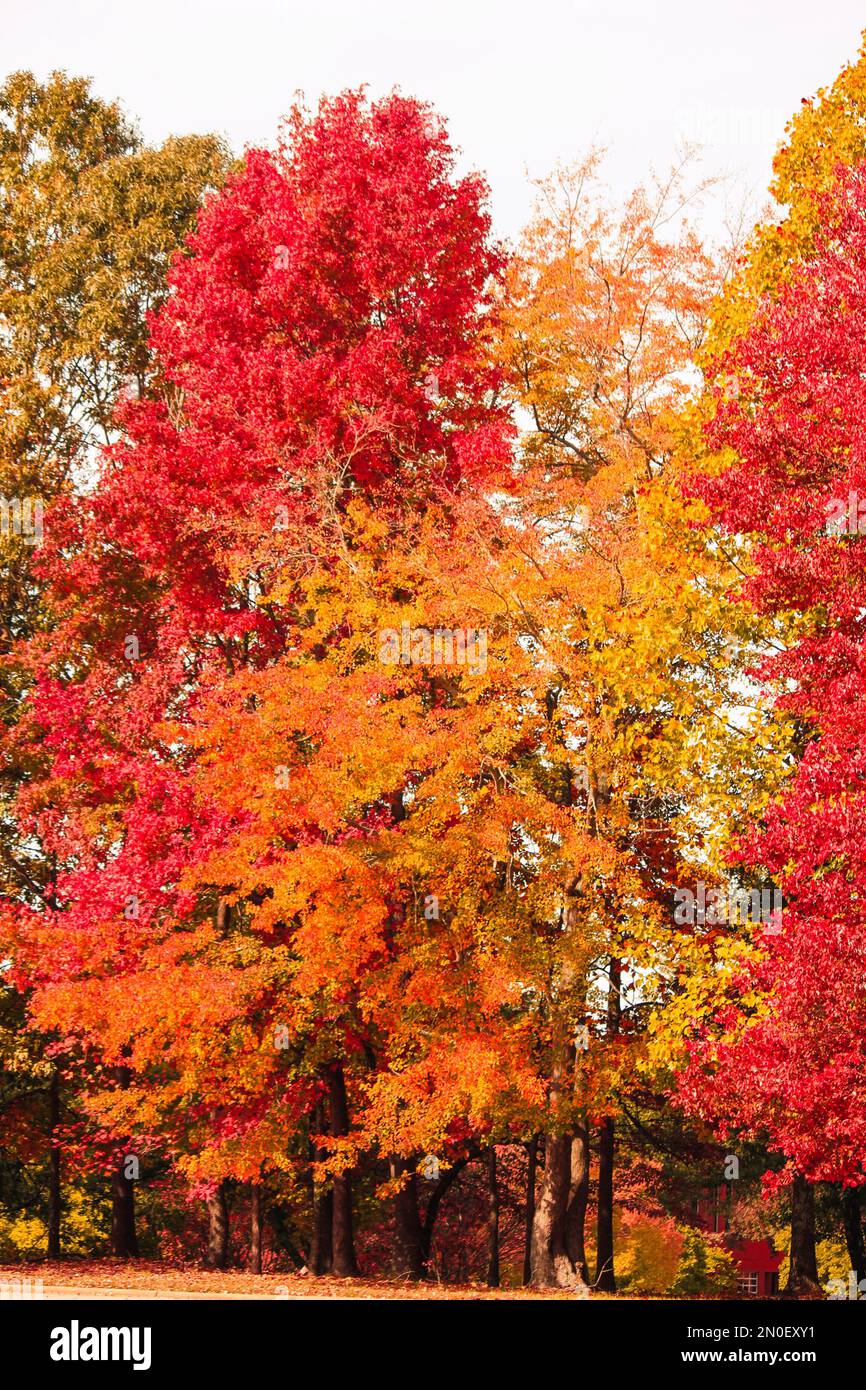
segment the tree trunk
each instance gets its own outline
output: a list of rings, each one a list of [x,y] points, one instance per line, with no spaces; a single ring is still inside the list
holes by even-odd
[[[604,1292],[616,1292],[614,1265],[613,1230],[613,1188],[615,1145],[615,1127],[613,1117],[607,1116],[602,1119],[599,1128],[598,1150],[599,1154],[597,1227],[597,1255],[595,1287]]]
[[[262,1274],[262,1186],[257,1183],[251,1186],[250,1235],[250,1243],[248,1272],[255,1274]]]
[[[112,1253],[120,1259],[137,1258],[139,1254],[135,1224],[134,1180],[125,1174],[127,1154],[121,1153],[117,1157],[112,1173],[112,1217],[111,1240]],[[130,1081],[130,1069],[122,1065],[115,1069],[115,1076],[121,1089],[127,1089]]]
[[[332,1272],[339,1277],[355,1277],[358,1271],[354,1247],[351,1177],[347,1170],[333,1177]],[[335,1064],[328,1072],[332,1137],[343,1137],[349,1133],[348,1109],[344,1074],[341,1065]]]
[[[799,1174],[794,1179],[791,1190],[791,1238],[789,1272],[788,1281],[784,1292],[786,1297],[801,1297],[821,1292],[818,1277],[815,1244],[815,1219],[813,1186]]]
[[[571,1287],[574,1272],[565,1244],[565,1222],[570,1182],[570,1140],[568,1136],[548,1133],[545,1138],[542,1179],[534,1217],[532,1237],[532,1271],[533,1283],[542,1287]]]
[[[589,1274],[585,1250],[585,1221],[589,1192],[590,1162],[588,1130],[584,1124],[577,1124],[571,1143],[571,1187],[566,1219],[566,1249],[572,1264],[583,1282],[588,1284]]]
[[[134,1182],[124,1174],[125,1155],[120,1155],[112,1172],[112,1212],[111,1243],[112,1253],[121,1259],[137,1258],[139,1254],[135,1225]]]
[[[347,1174],[342,1174],[335,1177],[332,1195],[332,1272],[337,1277],[355,1277],[358,1271],[354,1247],[353,1230],[351,1181]]]
[[[488,1193],[487,1243],[488,1255],[486,1283],[491,1287],[498,1287],[500,1282],[499,1231],[499,1193],[497,1173],[496,1146],[491,1144],[488,1156],[487,1165]]]
[[[846,1244],[852,1270],[855,1276],[854,1283],[858,1284],[866,1278],[866,1248],[862,1226],[861,1213],[861,1205],[862,1189],[844,1186],[841,1193],[842,1218]]]
[[[288,1204],[278,1201],[272,1201],[267,1204],[265,1215],[274,1237],[275,1248],[287,1252],[297,1271],[309,1272],[309,1262],[299,1245],[291,1208]]]
[[[411,1164],[398,1159],[392,1166],[392,1172],[395,1177],[401,1173],[407,1175],[395,1198],[395,1220],[398,1250],[401,1258],[401,1275],[414,1281],[421,1281],[425,1276],[424,1239],[418,1204],[417,1176]]]
[[[526,1206],[524,1227],[525,1233],[524,1245],[523,1284],[528,1287],[532,1279],[532,1234],[535,1211],[535,1195],[539,1136],[534,1134],[528,1144],[527,1149]]]
[[[571,1184],[571,1134],[563,1122],[562,1130],[552,1128],[545,1136],[543,1174],[533,1222],[531,1257],[533,1284],[542,1287],[578,1288],[582,1284],[568,1253],[566,1241],[566,1220]],[[553,1065],[550,1095],[550,1112],[554,1124],[562,1113],[564,1100],[571,1092],[571,1075],[575,1052],[574,1044],[560,1048]]]
[[[49,1116],[50,1138],[48,1202],[47,1254],[49,1259],[59,1259],[61,1254],[61,1221],[62,1205],[61,1182],[61,1156],[57,1132],[60,1120],[60,1079],[59,1070],[56,1065],[53,1070],[49,1087]]]
[[[206,1200],[209,1225],[209,1231],[206,1263],[209,1268],[221,1270],[227,1269],[229,1241],[229,1217],[225,1183],[223,1181]]]
[[[313,1274],[320,1276],[330,1272],[332,1263],[333,1194],[330,1187],[317,1182],[311,1172],[310,1185],[312,1205],[312,1233],[309,1265]],[[312,1127],[316,1135],[321,1135],[325,1128],[324,1108],[320,1100],[316,1105],[312,1121]],[[310,1146],[311,1162],[322,1162],[326,1157],[326,1151],[315,1143],[311,1133]]]
[[[433,1188],[427,1203],[422,1230],[422,1250],[425,1269],[429,1267],[436,1218],[440,1204],[449,1189],[470,1160],[466,1158],[460,1158],[446,1172],[441,1175]]]
[[[333,1225],[333,1191],[318,1184],[314,1192],[314,1214],[312,1244],[310,1261],[312,1272],[319,1276],[329,1273],[332,1267],[333,1259],[332,1233]]]
[[[604,1292],[616,1292],[614,1263],[613,1208],[615,1155],[615,1122],[611,1115],[602,1119],[599,1129],[599,1152],[597,1230],[597,1257],[595,1287]],[[609,979],[607,1004],[606,1037],[612,1039],[619,1035],[621,1012],[621,960],[611,956],[609,963]]]

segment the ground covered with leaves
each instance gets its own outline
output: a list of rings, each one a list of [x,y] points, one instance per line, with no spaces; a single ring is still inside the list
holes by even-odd
[[[151,1261],[102,1261],[40,1262],[0,1266],[0,1287],[41,1280],[45,1289],[87,1289],[144,1293],[159,1297],[176,1295],[292,1298],[431,1299],[551,1299],[574,1298],[573,1294],[561,1291],[545,1291],[521,1288],[489,1289],[481,1285],[450,1285],[357,1279],[335,1279],[300,1275],[276,1274],[253,1275],[242,1271],[212,1271],[195,1268],[169,1268]]]

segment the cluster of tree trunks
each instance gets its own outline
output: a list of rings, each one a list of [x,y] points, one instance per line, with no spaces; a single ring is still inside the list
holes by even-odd
[[[590,1186],[590,1137],[587,1123],[581,1119],[566,1132],[533,1136],[527,1143],[526,1205],[523,1282],[538,1286],[616,1290],[613,1231],[615,1152],[615,1121],[608,1115],[597,1124],[597,1184],[596,1269],[591,1279],[585,1252],[585,1228]],[[422,1216],[416,1161],[395,1158],[390,1166],[393,1179],[402,1179],[393,1203],[400,1275],[414,1281],[428,1277],[435,1222],[442,1200],[468,1163],[481,1157],[485,1164],[487,1196],[487,1283],[494,1288],[500,1281],[500,1200],[496,1145],[462,1158],[442,1173],[431,1187]],[[350,1277],[358,1273],[354,1242],[351,1172],[336,1174],[328,1184],[312,1184],[312,1233],[307,1267],[314,1273]],[[791,1244],[786,1296],[800,1298],[821,1293],[816,1259],[814,1186],[799,1175],[791,1185]],[[112,1211],[111,1248],[116,1258],[138,1257],[133,1177],[126,1172],[126,1152],[118,1153],[111,1176]],[[51,1146],[49,1154],[48,1255],[57,1259],[61,1253],[61,1154],[55,1135],[61,1120],[60,1073],[53,1072],[48,1091]],[[343,1067],[336,1063],[323,1070],[325,1088],[312,1125],[314,1133],[342,1137],[350,1131]],[[227,1183],[222,1182],[206,1200],[209,1229],[206,1260],[208,1268],[225,1269],[228,1265],[230,1229]],[[866,1256],[859,1189],[842,1187],[839,1196],[846,1246],[857,1282],[866,1278]],[[250,1185],[249,1270],[261,1273],[266,1196],[262,1183]],[[571,1046],[563,1051],[551,1085],[554,1110],[575,1061]],[[123,1088],[130,1084],[128,1067],[115,1068],[116,1083]],[[311,1144],[311,1159],[323,1162],[327,1150]],[[611,962],[611,977],[618,982],[618,963]],[[608,1027],[619,1025],[612,1009]]]

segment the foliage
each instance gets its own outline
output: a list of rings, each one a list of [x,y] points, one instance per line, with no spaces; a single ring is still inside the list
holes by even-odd
[[[814,1181],[864,1181],[862,676],[863,550],[859,526],[827,530],[828,511],[866,490],[862,365],[866,298],[866,173],[838,168],[861,153],[865,57],[791,122],[773,188],[788,212],[756,229],[741,260],[704,245],[693,225],[702,194],[685,163],[614,208],[603,193],[598,155],[539,184],[536,213],[512,255],[494,241],[483,178],[459,172],[443,121],[419,100],[351,92],[291,111],[275,150],[250,150],[234,167],[215,138],[187,137],[147,150],[123,115],[76,79],[15,74],[0,92],[0,482],[7,494],[45,499],[45,543],[0,536],[3,706],[0,1055],[2,1258],[32,1259],[46,1237],[44,1201],[28,1190],[53,1153],[62,1155],[65,1249],[89,1255],[108,1238],[97,1186],[123,1155],[136,1159],[143,1252],[182,1263],[231,1221],[228,1259],[250,1260],[261,1200],[269,1222],[263,1268],[354,1272],[356,1254],[385,1275],[522,1279],[527,1224],[562,1226],[591,1186],[570,1164],[615,1123],[618,1143],[617,1275],[626,1291],[687,1296],[734,1290],[733,1255],[682,1219],[697,1193],[720,1182],[718,1136],[748,1140],[750,1173],[769,1143],[776,1202],[792,1167]],[[676,913],[691,889],[783,891],[783,923]],[[696,1121],[689,1129],[665,1107],[671,1091]],[[526,1182],[541,1154],[541,1196]]]
[[[697,1047],[682,1090],[698,1114],[719,1114],[750,1132],[765,1131],[797,1171],[814,1180],[863,1182],[863,1117],[859,1084],[866,1042],[861,993],[864,924],[861,909],[861,729],[863,543],[858,527],[833,522],[835,501],[859,497],[865,483],[859,445],[863,404],[860,319],[866,281],[866,245],[863,233],[866,185],[861,169],[841,178],[813,258],[800,267],[723,362],[726,376],[741,383],[737,394],[724,386],[711,434],[732,451],[733,463],[701,486],[725,528],[757,536],[756,570],[743,589],[760,611],[796,613],[800,627],[790,643],[764,661],[763,670],[802,729],[803,752],[789,786],[740,845],[743,861],[764,866],[780,885],[785,904],[780,930],[763,931],[760,948],[732,982],[729,1000],[713,1034]]]
[[[707,1235],[695,1228],[681,1227],[683,1246],[675,1279],[669,1289],[674,1296],[690,1297],[702,1294],[735,1293],[737,1286],[737,1266],[733,1254],[725,1248],[718,1237]]]
[[[671,1219],[633,1212],[626,1208],[618,1211],[617,1236],[617,1268],[619,1283],[623,1290],[637,1294],[664,1293],[675,1284],[683,1259],[686,1239]]]

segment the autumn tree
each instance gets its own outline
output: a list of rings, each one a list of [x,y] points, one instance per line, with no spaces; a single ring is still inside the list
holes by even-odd
[[[791,638],[763,662],[762,675],[801,728],[800,758],[789,785],[738,849],[745,862],[764,865],[780,881],[785,905],[779,933],[767,934],[731,982],[730,1010],[697,1054],[687,1093],[708,1115],[714,1108],[748,1132],[767,1131],[772,1147],[786,1156],[796,1186],[804,1180],[863,1185],[863,1116],[857,1083],[864,1045],[858,980],[863,944],[859,844],[861,815],[859,694],[863,565],[859,503],[865,484],[858,437],[862,400],[860,318],[866,292],[866,243],[863,236],[866,184],[860,168],[840,174],[836,190],[821,199],[822,221],[813,252],[759,308],[749,329],[720,363],[712,441],[729,451],[729,467],[700,486],[724,528],[754,537],[754,572],[743,586],[745,596],[758,610],[790,616]],[[697,1092],[705,1066],[714,1079],[699,1102]]]
[[[332,604],[333,571],[353,566],[351,508],[365,505],[391,527],[424,510],[437,491],[469,486],[507,464],[507,419],[493,399],[496,377],[484,351],[490,280],[501,272],[478,177],[456,180],[445,130],[428,108],[396,96],[370,106],[356,93],[291,116],[277,154],[254,151],[200,217],[189,257],[175,264],[170,301],[153,325],[153,344],[165,389],[158,399],[127,404],[123,440],[105,453],[96,489],[53,514],[54,543],[43,560],[58,625],[25,654],[35,675],[27,726],[44,740],[49,768],[19,801],[18,815],[56,857],[59,913],[18,914],[15,968],[33,990],[33,1020],[79,1039],[125,1076],[125,1084],[93,1103],[118,1132],[151,1132],[166,1106],[184,1122],[166,1127],[164,1139],[190,1180],[216,1183],[228,1175],[258,1187],[269,1173],[309,1165],[307,1142],[329,1154],[334,1272],[354,1271],[350,1167],[351,1072],[365,1031],[352,995],[334,1007],[335,958],[322,998],[311,976],[287,1018],[289,1045],[273,1044],[279,1003],[299,972],[298,910],[282,914],[278,854],[260,830],[257,854],[244,871],[236,846],[250,826],[247,809],[236,805],[237,744],[223,744],[218,774],[204,750],[215,707],[253,709],[286,682],[298,682],[298,721],[268,772],[269,781],[314,750],[325,704],[325,657],[344,636],[344,617]],[[278,852],[306,851],[303,883],[325,922],[315,862],[333,835],[325,804],[303,802],[296,831],[283,808]],[[391,812],[402,787],[386,765]]]
[[[147,148],[119,107],[96,98],[87,81],[56,73],[42,84],[27,72],[9,77],[0,92],[0,367],[4,403],[0,420],[0,490],[3,510],[0,555],[0,686],[3,692],[4,755],[0,775],[0,872],[5,891],[32,906],[54,911],[55,857],[21,823],[14,808],[17,790],[40,775],[41,749],[14,734],[33,677],[28,662],[20,659],[21,644],[50,628],[54,616],[44,598],[38,558],[51,500],[66,494],[90,472],[95,450],[115,438],[114,411],[122,395],[148,396],[155,389],[146,318],[164,300],[166,268],[190,229],[204,194],[221,181],[229,160],[221,142],[213,137],[176,137],[157,149]],[[51,1149],[49,1253],[59,1254],[59,1150],[55,1141]],[[62,1107],[58,1071],[46,1056],[36,1066],[46,1079],[49,1129],[55,1130]]]
[[[806,796],[805,767],[819,755],[820,740],[811,714],[799,700],[784,698],[788,666],[814,629],[816,615],[795,591],[787,604],[778,586],[771,600],[761,572],[775,570],[780,527],[767,529],[758,498],[767,501],[768,454],[756,469],[753,437],[742,459],[735,454],[740,440],[732,423],[737,414],[736,393],[742,392],[742,411],[748,410],[753,389],[757,391],[756,427],[778,408],[763,402],[761,381],[753,375],[749,354],[767,340],[797,302],[803,323],[810,296],[817,306],[817,277],[840,206],[845,207],[844,169],[858,166],[864,155],[862,116],[866,86],[866,58],[862,49],[857,59],[845,67],[833,84],[805,101],[789,122],[775,158],[771,192],[778,209],[756,227],[725,293],[714,307],[705,363],[710,385],[700,405],[706,443],[694,453],[704,480],[698,489],[712,504],[713,542],[736,560],[738,571],[731,585],[731,610],[746,616],[748,625],[762,634],[752,647],[753,697],[773,713],[778,751],[787,750],[786,777],[802,762],[789,796]],[[730,1042],[758,1000],[766,1013],[781,957],[795,939],[786,929],[776,941],[715,931],[707,942],[704,966],[695,957],[677,1010],[684,1036],[692,1036],[714,1012],[730,1029]],[[809,1182],[819,1171],[820,1137],[812,1153],[798,1148],[775,1113],[790,1082],[789,1101],[816,1059],[804,1060],[801,1082],[777,1075],[761,1101],[751,1084],[744,1037],[737,1054],[742,1064],[725,1068],[726,1083],[710,1088],[720,1116],[754,1116],[763,1105],[773,1148],[787,1155],[798,1199],[792,1202],[793,1242],[804,1253],[805,1284],[814,1283],[813,1199]],[[782,833],[786,799],[760,824],[768,836],[741,841],[733,819],[727,833],[738,872],[768,873],[770,865],[791,872],[806,825],[788,831],[791,860],[765,855],[762,847]],[[862,1266],[862,1240],[853,1174],[843,1158],[835,1176],[842,1184],[846,1231],[853,1268]],[[798,521],[787,539],[802,556],[817,550],[818,540],[806,542]],[[818,520],[844,536],[849,527],[843,497],[838,498],[837,517]],[[776,476],[773,488],[786,488],[792,506],[799,486],[792,457],[791,477]],[[804,373],[806,391],[815,362],[802,356],[793,369]],[[785,898],[784,921],[796,927],[797,905]],[[703,1104],[690,1088],[690,1098],[707,1117],[711,1109],[708,1090]],[[733,489],[746,479],[749,496],[733,501]],[[812,422],[817,438],[826,424],[826,412]],[[851,1118],[840,1123],[844,1132],[856,1133]],[[780,790],[778,776],[767,786],[772,796]],[[786,305],[773,320],[772,305],[779,300]],[[810,950],[808,932],[801,937],[805,953]],[[848,320],[839,321],[839,334],[848,332]],[[713,480],[719,473],[728,478],[718,488]],[[817,827],[820,810],[808,810]],[[841,439],[839,445],[843,457],[849,441]]]
[[[694,362],[707,330],[709,307],[730,266],[709,256],[688,224],[689,207],[702,190],[689,187],[685,164],[654,190],[639,189],[620,211],[609,208],[597,189],[596,158],[543,184],[537,214],[513,265],[505,344],[516,399],[532,422],[523,437],[521,503],[535,540],[535,580],[520,597],[532,640],[546,664],[548,730],[543,784],[548,796],[566,806],[585,831],[592,867],[569,875],[547,994],[546,1079],[550,1101],[543,1176],[533,1235],[533,1278],[544,1284],[585,1278],[583,1224],[589,1175],[589,1127],[597,1128],[599,1207],[597,1287],[613,1288],[613,1179],[617,1099],[636,1070],[646,1019],[676,979],[678,946],[670,912],[673,887],[702,843],[694,788],[702,776],[704,825],[731,801],[727,756],[707,775],[725,723],[720,708],[732,674],[720,613],[723,586],[717,565],[690,527],[697,513],[674,485],[682,466],[685,411],[700,379]],[[584,942],[580,969],[568,961],[575,942]]]

